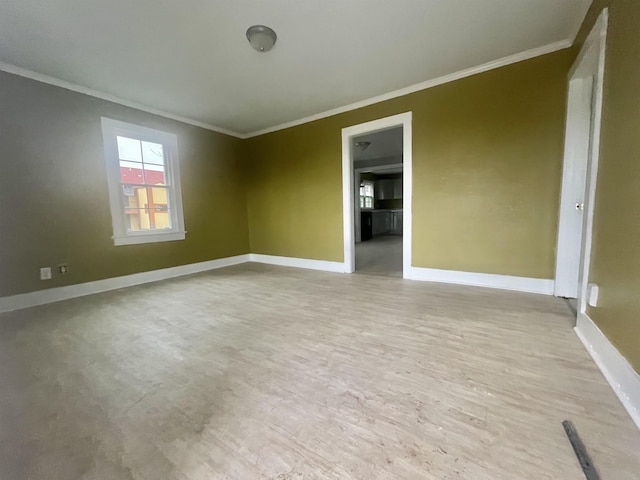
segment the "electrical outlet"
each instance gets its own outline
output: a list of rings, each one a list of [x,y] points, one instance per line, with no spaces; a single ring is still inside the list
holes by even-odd
[[[52,278],[52,274],[51,267],[42,267],[44,268],[40,268],[40,279],[43,280],[49,280]]]
[[[58,273],[63,275],[68,273],[69,269],[68,264],[61,264],[57,266]]]
[[[597,284],[590,283],[587,288],[588,304],[593,307],[598,307],[599,288]]]

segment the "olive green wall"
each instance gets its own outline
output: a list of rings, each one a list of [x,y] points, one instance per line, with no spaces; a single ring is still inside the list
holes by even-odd
[[[553,279],[562,163],[567,77],[573,52],[565,50],[310,123],[250,139],[247,144],[248,204],[251,250],[256,253],[343,262],[341,128],[408,111],[413,111],[413,266]]]
[[[597,191],[596,196],[590,280],[600,286],[599,307],[589,309],[589,314],[608,338],[630,362],[636,371],[640,372],[640,0],[595,0],[579,35],[578,44],[582,43],[593,27],[595,20],[604,7],[609,7],[609,21],[605,73],[603,117]]]
[[[2,147],[0,192],[0,297],[58,286],[78,283],[248,253],[249,247],[244,182],[239,168],[240,140],[20,77],[0,72],[0,143]],[[185,241],[113,247],[112,232],[101,130],[101,115],[178,134],[186,235]],[[54,266],[63,262],[70,264],[70,273],[47,282],[39,280],[39,267]]]

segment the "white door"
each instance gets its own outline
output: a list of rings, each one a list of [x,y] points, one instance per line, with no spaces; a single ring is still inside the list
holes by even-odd
[[[589,271],[595,195],[599,152],[603,91],[605,47],[608,16],[606,9],[601,15],[584,45],[572,69],[569,84],[565,146],[556,265],[555,296],[579,299],[579,313],[586,308],[586,295]]]
[[[558,236],[558,245],[556,269],[555,295],[560,297],[577,298],[582,249],[587,171],[590,150],[592,125],[593,77],[573,79],[570,85],[567,118],[566,140],[560,213],[560,226]]]

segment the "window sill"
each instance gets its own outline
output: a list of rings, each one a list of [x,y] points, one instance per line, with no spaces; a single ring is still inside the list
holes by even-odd
[[[114,245],[117,246],[142,244],[164,242],[171,241],[185,240],[186,231],[177,232],[173,231],[174,232],[154,233],[148,233],[132,234],[120,236],[113,236]]]

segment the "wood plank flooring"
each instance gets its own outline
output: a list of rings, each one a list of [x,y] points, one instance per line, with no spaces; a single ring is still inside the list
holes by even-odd
[[[550,297],[477,288],[430,284],[377,276],[336,274],[254,264],[247,264],[187,277],[0,315],[0,479],[7,479],[146,479],[363,479],[584,480],[560,421],[572,419],[604,480],[636,480],[640,478],[640,434],[574,334],[570,310],[563,301]]]

